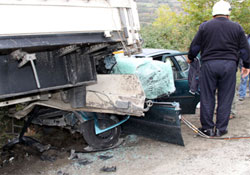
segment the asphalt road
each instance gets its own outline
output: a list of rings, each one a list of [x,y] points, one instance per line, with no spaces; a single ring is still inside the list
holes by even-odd
[[[74,160],[69,160],[70,153],[66,151],[60,151],[52,152],[51,155],[56,154],[56,160],[48,160],[42,161],[39,156],[31,153],[22,159],[17,159],[0,169],[0,174],[27,175],[41,174],[48,175],[97,175],[101,174],[122,175],[174,175],[178,174],[183,175],[199,175],[203,174],[216,175],[224,174],[231,175],[250,175],[250,139],[230,140],[210,140],[195,136],[195,133],[182,123],[182,130],[185,146],[179,146],[132,135],[125,137],[125,142],[116,149],[95,153],[82,153],[77,156],[81,158]],[[238,113],[237,117],[231,120],[228,128],[229,132],[226,136],[250,136],[250,108],[250,98],[246,98],[246,100],[242,102],[237,101],[237,107]],[[199,128],[199,112],[197,109],[197,114],[184,116]],[[71,146],[66,148],[69,150],[82,147],[73,141]],[[115,172],[102,172],[101,170],[104,166],[116,170]],[[106,156],[107,160],[103,160],[100,156]]]

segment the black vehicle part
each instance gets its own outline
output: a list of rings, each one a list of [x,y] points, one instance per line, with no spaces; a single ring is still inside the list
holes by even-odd
[[[0,55],[0,99],[17,96],[60,89],[66,88],[70,88],[83,85],[87,85],[96,82],[96,77],[95,60],[88,54],[72,53],[58,58],[54,56],[57,51],[48,51],[46,52],[38,52],[34,53],[36,58],[33,63],[36,69],[35,70],[37,76],[34,76],[34,69],[32,69],[31,63],[28,63],[19,68],[19,62],[11,57],[11,55]],[[39,80],[39,87],[38,89],[37,82]]]
[[[171,105],[171,103],[167,103],[161,102],[157,103],[155,101],[153,105],[146,114],[145,117],[137,118],[139,117],[131,117],[123,126],[123,131],[126,133],[139,135],[157,140],[167,142],[184,146],[184,142],[181,134],[180,117],[180,108],[178,109],[175,105]]]
[[[84,138],[87,143],[92,147],[98,149],[108,148],[113,146],[114,145],[118,142],[120,136],[121,130],[120,126],[118,126],[112,129],[100,134],[96,135],[95,130],[95,124],[94,120],[90,120],[81,124],[81,131]],[[117,120],[112,116],[105,114],[97,114],[98,119],[98,124],[101,129],[104,129],[113,125],[117,123]]]
[[[16,144],[20,144],[31,147],[35,149],[41,153],[50,149],[51,147],[51,145],[50,144],[46,145],[44,145],[37,140],[33,138],[27,136],[23,136],[21,140],[18,138],[16,138],[9,142],[5,145],[2,148],[3,151],[7,151],[13,149]]]
[[[37,106],[36,105],[32,111],[31,110],[30,116],[29,116],[27,121],[25,123],[19,136],[19,140],[22,140],[22,138],[30,125],[32,121],[36,116],[37,118],[37,115],[39,111],[39,107]]]
[[[88,159],[85,159],[77,161],[77,164],[82,165],[87,165],[93,163],[93,161],[89,161]]]
[[[68,94],[68,98],[70,101],[71,106],[74,108],[80,108],[85,106],[86,104],[86,86],[78,86],[80,87],[76,87],[69,89]]]
[[[119,42],[120,43],[123,39],[125,42],[125,38],[121,38],[121,36],[124,36],[122,32],[122,34],[118,32],[112,32],[111,34],[111,38],[104,37],[104,33],[103,32],[99,32],[93,33],[94,32],[90,33],[86,33],[66,34],[58,34],[38,35],[34,35],[12,36],[1,36],[0,39],[0,51],[5,50],[10,50],[22,48],[26,50],[44,50],[49,48],[72,45],[80,44],[80,45],[84,44],[103,43],[115,43]]]
[[[195,114],[197,105],[200,101],[200,95],[198,94],[193,95],[179,96],[175,94],[176,92],[172,94],[166,99],[167,98],[158,99],[156,100],[160,102],[161,101],[176,102],[180,103],[181,113],[182,114]],[[180,87],[176,89],[183,89]]]
[[[11,149],[17,144],[22,144],[28,146],[30,146],[36,149],[40,152],[43,152],[49,149],[50,149],[50,145],[44,145],[42,144],[38,141],[30,137],[24,136],[24,135],[27,130],[27,129],[30,125],[33,119],[36,118],[39,111],[39,107],[37,105],[32,111],[28,119],[25,123],[20,134],[18,138],[13,139],[13,140],[2,147],[3,151],[6,151]]]
[[[100,171],[105,172],[116,172],[117,169],[116,166],[108,167],[105,166],[101,168]]]
[[[68,126],[73,127],[77,122],[78,121],[76,117],[75,117],[69,112],[52,108],[45,107],[41,106],[36,118],[35,117],[32,121],[33,124],[35,124],[43,126],[55,126],[64,127]]]
[[[104,155],[100,155],[99,157],[98,155],[99,159],[103,160],[107,160],[112,158],[113,156]]]

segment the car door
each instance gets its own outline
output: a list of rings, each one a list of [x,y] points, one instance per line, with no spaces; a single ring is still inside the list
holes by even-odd
[[[194,114],[195,112],[196,106],[200,100],[200,98],[198,94],[192,95],[194,94],[189,93],[188,73],[189,69],[189,65],[186,60],[184,56],[187,53],[178,53],[176,54],[167,54],[162,56],[162,61],[166,62],[167,58],[171,62],[174,76],[176,91],[169,96],[167,97],[163,97],[159,99],[157,99],[157,101],[172,102],[179,102],[181,107],[181,113],[184,114]]]

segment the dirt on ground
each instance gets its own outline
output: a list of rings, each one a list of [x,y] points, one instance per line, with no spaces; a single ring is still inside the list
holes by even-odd
[[[185,147],[157,141],[133,135],[127,135],[123,136],[124,142],[118,147],[114,149],[100,152],[90,153],[82,153],[81,149],[86,146],[81,136],[69,133],[63,130],[58,129],[57,133],[52,135],[44,134],[42,142],[53,146],[52,149],[41,154],[25,146],[18,146],[8,153],[2,154],[0,172],[1,175],[87,175],[109,174],[114,175],[129,175],[133,174],[140,175],[166,175],[187,174],[198,175],[202,174],[217,175],[223,174],[232,175],[250,175],[250,139],[216,140],[200,138],[182,122],[182,131]],[[236,101],[237,114],[236,118],[230,120],[227,136],[233,137],[238,136],[250,136],[250,119],[249,114],[250,98],[247,98],[243,101]],[[195,115],[185,115],[184,117],[190,121],[196,126],[200,127],[199,116],[199,109]],[[105,170],[110,172],[103,172]]]

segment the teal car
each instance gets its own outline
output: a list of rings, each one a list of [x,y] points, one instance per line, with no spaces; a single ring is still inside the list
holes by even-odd
[[[181,110],[181,114],[194,114],[196,109],[196,107],[200,100],[200,97],[198,93],[194,94],[192,94],[188,91],[190,90],[188,80],[188,74],[190,67],[186,60],[187,56],[187,52],[181,52],[176,50],[156,49],[143,49],[141,54],[133,55],[133,57],[138,59],[141,58],[150,57],[154,60],[156,60],[166,62],[168,59],[171,63],[174,76],[174,81],[176,89],[176,91],[169,96],[166,96],[156,99],[157,102],[179,102]]]

